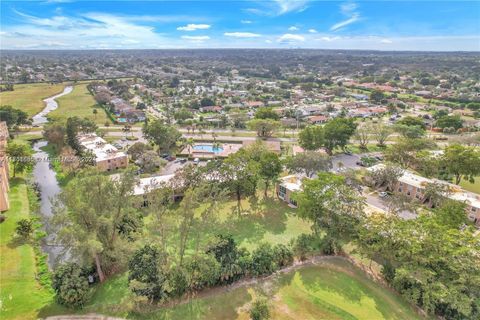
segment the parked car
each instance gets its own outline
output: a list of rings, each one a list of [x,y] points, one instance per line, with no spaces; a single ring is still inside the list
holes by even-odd
[[[351,151],[347,150],[344,152],[346,155],[353,155],[353,153]]]
[[[362,166],[362,167],[366,165],[361,161],[357,161],[356,164],[356,165],[361,166]]]
[[[199,158],[195,158],[193,161],[194,164],[197,165],[200,163],[200,159]]]
[[[184,159],[179,159],[179,163],[183,164],[187,162],[187,159],[183,158]]]
[[[177,158],[174,156],[169,156],[165,158],[167,161],[173,161]]]
[[[386,192],[379,192],[379,197],[384,198],[388,197],[388,193]]]

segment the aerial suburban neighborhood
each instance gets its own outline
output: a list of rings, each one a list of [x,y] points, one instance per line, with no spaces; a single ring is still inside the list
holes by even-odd
[[[479,2],[439,2],[283,1],[256,2],[174,1],[23,2],[1,1],[0,55],[0,319],[366,319],[480,319],[480,57]],[[405,18],[410,17],[429,16],[421,23]],[[448,33],[461,25],[462,35]]]

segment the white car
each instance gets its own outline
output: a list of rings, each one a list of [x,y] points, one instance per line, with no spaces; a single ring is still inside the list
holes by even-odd
[[[200,160],[199,158],[195,158],[193,161],[194,164],[197,165],[199,164]]]
[[[380,192],[379,195],[381,198],[384,198],[388,196],[388,193],[386,192]]]

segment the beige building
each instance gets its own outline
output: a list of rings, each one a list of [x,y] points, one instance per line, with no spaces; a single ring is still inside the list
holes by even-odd
[[[276,185],[276,191],[278,198],[282,200],[292,207],[297,207],[297,203],[292,197],[293,194],[298,191],[302,191],[302,182],[305,177],[298,175],[291,175],[280,178],[279,181]]]
[[[465,210],[469,219],[474,222],[478,226],[480,226],[480,195],[466,191],[459,186],[443,181],[436,179],[431,179],[420,176],[406,170],[398,180],[398,182],[394,188],[395,193],[396,192],[402,193],[421,202],[425,201],[424,191],[427,185],[433,183],[439,183],[448,186],[449,193],[444,196],[450,199],[459,201],[465,204]],[[367,169],[373,171],[383,168],[383,164],[379,164]]]
[[[128,157],[126,153],[118,150],[117,148],[112,145],[108,143],[103,139],[95,134],[86,134],[78,137],[79,142],[81,146],[85,149],[90,151],[94,155],[95,159],[95,163],[98,169],[102,171],[110,171],[122,168],[126,168],[128,164]]]
[[[9,201],[8,197],[9,185],[9,169],[8,162],[6,157],[6,153],[7,141],[9,136],[7,127],[6,122],[0,122],[0,210],[1,212],[5,211],[9,209]]]

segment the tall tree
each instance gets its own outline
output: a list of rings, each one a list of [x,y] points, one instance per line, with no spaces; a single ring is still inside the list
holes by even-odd
[[[324,144],[324,132],[323,127],[319,126],[308,126],[299,133],[299,144],[303,149],[308,150],[314,151],[320,149]]]
[[[181,137],[181,133],[174,127],[170,125],[166,124],[160,120],[156,120],[145,125],[143,129],[145,135],[149,140],[157,145],[159,153],[164,152],[169,152],[175,148],[177,142]]]
[[[304,174],[310,178],[316,173],[320,171],[329,171],[332,167],[332,162],[331,157],[321,153],[313,151],[305,151],[307,152],[300,153],[286,160],[286,165],[290,173],[297,173]]]
[[[223,163],[220,169],[221,182],[234,194],[236,195],[238,209],[240,213],[242,196],[255,194],[258,178],[259,167],[258,163],[251,158],[247,151],[241,149],[240,151],[228,157]]]
[[[444,153],[442,157],[442,162],[446,169],[446,171],[454,176],[454,181],[457,185],[461,182],[462,178],[473,183],[475,182],[475,177],[480,175],[480,152],[473,147],[468,147],[457,144],[449,146],[445,148]]]
[[[264,138],[271,137],[275,131],[279,128],[280,128],[280,122],[275,120],[269,119],[253,119],[247,123],[247,125],[250,129],[255,131],[257,132],[257,136]]]
[[[318,178],[304,181],[303,191],[296,194],[296,199],[298,204],[299,216],[312,221],[312,227],[317,235],[321,230],[325,232],[330,236],[338,241],[347,240],[355,236],[355,230],[362,220],[363,216],[364,199],[353,189],[346,184],[344,178],[331,173],[322,173],[318,173]]]
[[[11,106],[7,105],[4,105],[0,107],[0,121],[5,121],[9,130],[14,130],[19,126],[24,124],[28,124],[29,122],[27,113],[19,109],[16,109]]]
[[[357,126],[354,122],[354,119],[340,118],[335,118],[328,122],[324,127],[324,140],[325,138],[324,146],[326,150],[329,154],[332,154],[333,150],[338,147],[339,148],[344,149],[352,135],[353,135],[355,131]]]
[[[32,168],[34,163],[34,161],[32,157],[33,153],[30,146],[26,144],[23,144],[14,142],[10,142],[7,146],[6,151],[7,157],[8,155],[9,160],[13,165],[13,177],[15,177],[17,173],[22,173]]]
[[[139,218],[132,192],[135,182],[132,172],[126,172],[116,179],[112,179],[99,173],[95,170],[88,170],[78,175],[62,190],[54,207],[55,213],[52,219],[52,224],[57,230],[57,239],[73,257],[88,264],[94,263],[100,279],[103,283],[107,274],[114,271],[119,267],[125,266],[130,249],[130,238],[121,232],[122,224],[125,220],[134,221]]]
[[[276,153],[272,152],[265,152],[260,156],[259,165],[259,175],[263,180],[265,184],[265,189],[264,196],[267,197],[267,192],[271,183],[276,181],[282,171],[282,165],[281,161],[279,157]]]
[[[44,127],[43,135],[48,142],[54,146],[57,152],[61,150],[63,147],[65,143],[66,131],[65,125],[57,123],[52,123],[54,124],[49,124],[45,126]]]

